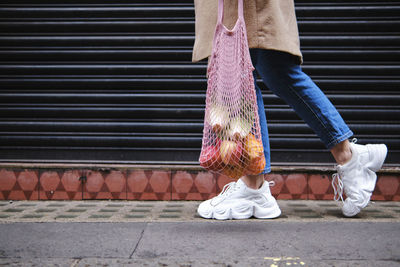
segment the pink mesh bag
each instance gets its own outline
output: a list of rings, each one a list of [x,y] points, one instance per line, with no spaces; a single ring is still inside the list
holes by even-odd
[[[259,175],[264,169],[266,164],[261,136],[256,94],[254,84],[253,72],[254,68],[251,61],[248,45],[246,28],[243,13],[243,0],[238,0],[238,18],[233,29],[229,31],[223,24],[223,0],[218,1],[218,19],[214,36],[212,52],[207,71],[208,76],[204,124],[201,153],[199,159],[200,165],[211,172],[224,174],[232,178],[237,179],[246,174]]]

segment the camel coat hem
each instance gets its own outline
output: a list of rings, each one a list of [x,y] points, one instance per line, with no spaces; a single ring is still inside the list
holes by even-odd
[[[297,22],[293,0],[243,0],[244,4],[244,16],[246,25],[249,48],[258,48],[276,50],[290,53],[298,57],[299,64],[303,64],[303,58],[300,49],[300,45]],[[192,54],[192,62],[197,62],[211,55],[213,41],[218,14],[218,0],[194,0],[195,8],[195,41]],[[237,0],[224,0],[224,16],[223,23],[228,29],[232,29],[236,22],[237,18]]]

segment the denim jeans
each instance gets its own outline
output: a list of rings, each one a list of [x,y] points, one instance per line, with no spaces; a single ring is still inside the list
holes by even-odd
[[[306,122],[318,136],[328,150],[337,144],[351,137],[353,133],[346,124],[334,106],[320,89],[311,79],[308,75],[303,72],[296,56],[285,52],[255,48],[251,48],[250,54],[253,65],[256,69],[253,73],[255,81],[255,88],[257,97],[258,111],[260,119],[261,132],[266,160],[266,166],[262,174],[271,172],[270,155],[270,148],[266,117],[261,90],[256,83],[256,70],[267,87],[294,109],[298,116]]]

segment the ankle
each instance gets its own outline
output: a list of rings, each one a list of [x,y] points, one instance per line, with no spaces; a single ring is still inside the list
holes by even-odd
[[[348,140],[346,140],[338,144],[331,149],[331,152],[335,160],[339,165],[343,165],[350,161],[352,157],[352,152],[350,148],[350,144]]]
[[[345,151],[339,155],[336,159],[337,164],[342,165],[343,165],[350,161],[352,157],[352,153],[350,149],[349,151]]]
[[[259,189],[262,185],[264,181],[264,175],[262,174],[258,174],[260,175],[246,175],[241,178],[242,180],[247,186],[248,187],[252,189]]]

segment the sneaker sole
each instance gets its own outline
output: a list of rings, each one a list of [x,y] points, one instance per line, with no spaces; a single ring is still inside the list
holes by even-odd
[[[249,201],[246,205],[237,206],[231,207],[224,209],[213,210],[212,212],[205,214],[201,214],[198,209],[198,214],[202,217],[208,219],[224,220],[233,219],[248,219],[253,216],[259,219],[270,219],[278,217],[281,215],[281,211],[278,205],[272,207],[268,209],[262,208],[257,205],[255,205]]]
[[[281,215],[281,211],[278,205],[277,204],[272,207],[267,209],[265,208],[259,207],[258,205],[254,205],[254,209],[253,214],[254,217],[260,219],[271,219],[279,217]]]

